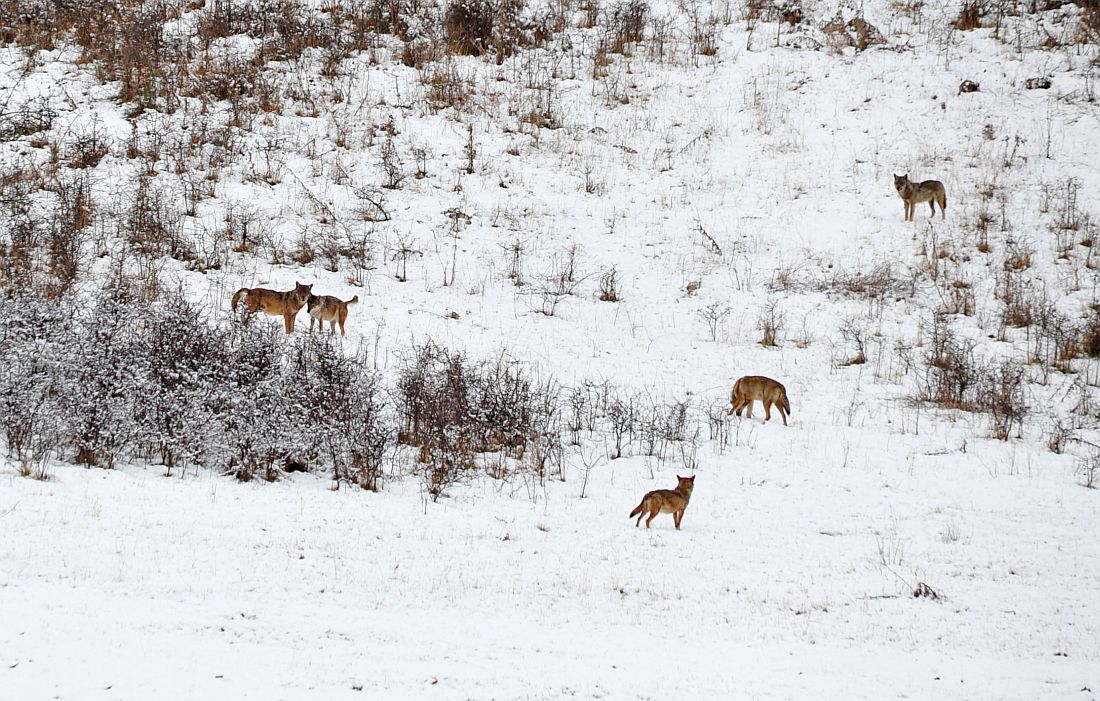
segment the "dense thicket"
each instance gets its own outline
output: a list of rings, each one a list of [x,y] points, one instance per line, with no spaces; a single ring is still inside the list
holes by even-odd
[[[329,472],[338,482],[379,489],[387,456],[399,456],[393,471],[417,474],[434,497],[448,485],[480,471],[500,478],[521,471],[541,479],[564,478],[564,450],[584,437],[607,436],[617,458],[630,448],[654,456],[697,443],[698,422],[689,403],[621,393],[607,383],[566,389],[551,379],[539,379],[522,363],[502,357],[489,361],[468,359],[465,354],[428,342],[408,350],[389,387],[363,351],[325,334],[301,333],[286,338],[279,322],[263,319],[210,325],[198,306],[172,291],[150,304],[124,286],[104,289],[90,309],[69,295],[52,300],[33,294],[0,299],[0,441],[25,474],[45,476],[51,459],[110,468],[124,461],[161,465],[168,472],[204,467],[247,480],[257,477],[272,480],[287,471]]]
[[[382,453],[391,432],[377,378],[358,352],[346,355],[328,335],[300,334],[287,343],[274,324],[210,326],[200,315],[199,309],[176,294],[166,293],[157,304],[147,304],[122,289],[105,290],[90,310],[35,296],[0,299],[0,420],[7,451],[30,475],[52,458],[108,467],[122,460],[147,461],[178,469],[201,466],[232,473],[244,480],[258,475],[272,480],[281,470],[330,469],[336,479],[375,489],[381,477]]]

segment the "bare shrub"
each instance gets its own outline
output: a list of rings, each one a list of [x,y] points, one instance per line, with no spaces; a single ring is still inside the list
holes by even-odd
[[[924,376],[920,379],[919,399],[946,407],[971,411],[976,408],[975,393],[978,386],[978,366],[974,354],[974,343],[968,339],[958,338],[945,315],[936,314],[930,327],[926,327],[926,334],[929,338],[929,348],[925,358],[926,367]]]
[[[614,447],[612,452],[609,456],[610,459],[617,459],[623,457],[623,451],[632,439],[638,417],[637,397],[632,395],[624,397],[616,393],[605,397],[604,415],[608,423]]]
[[[1015,431],[1018,438],[1028,409],[1025,403],[1023,388],[1024,367],[1017,363],[1006,360],[1000,362],[988,364],[983,369],[983,387],[980,396],[984,399],[982,408],[992,416],[992,437],[1001,440],[1008,440]]]
[[[1090,307],[1090,312],[1085,319],[1081,329],[1080,347],[1082,354],[1090,358],[1096,358],[1100,357],[1100,304],[1092,304]]]
[[[37,219],[26,214],[22,213],[16,216],[8,218],[3,230],[3,239],[0,239],[0,282],[7,289],[35,289],[38,266],[38,260],[44,234]]]
[[[276,481],[288,455],[299,453],[298,440],[302,436],[298,422],[300,415],[287,400],[295,388],[293,384],[285,381],[280,372],[283,353],[283,334],[274,323],[233,324],[227,339],[226,355],[228,359],[221,382],[225,390],[212,395],[209,406],[210,416],[219,418],[219,440],[216,444],[223,455],[216,458],[225,471],[242,481],[250,481],[258,477],[267,481]]]
[[[449,53],[476,56],[492,55],[498,64],[524,46],[536,45],[546,40],[549,34],[546,25],[538,22],[524,22],[521,18],[525,0],[453,0],[446,9],[443,21],[443,36]]]
[[[1076,39],[1078,43],[1089,45],[1100,45],[1100,3],[1090,2],[1078,3],[1079,10],[1078,17],[1078,26]]]
[[[1064,453],[1067,444],[1073,436],[1073,429],[1058,419],[1053,419],[1051,429],[1047,436],[1047,447],[1052,453],[1059,454]]]
[[[840,366],[860,365],[867,362],[867,344],[866,339],[867,329],[854,318],[849,318],[842,323],[839,330],[842,338],[853,351],[838,363]]]
[[[565,421],[566,428],[572,434],[570,442],[574,445],[580,445],[580,435],[582,431],[592,432],[596,430],[597,422],[604,403],[604,398],[610,389],[608,383],[596,384],[590,381],[585,381],[580,385],[567,389],[565,400],[568,411]]]
[[[536,383],[518,364],[501,359],[493,363],[472,363],[462,354],[429,342],[413,348],[398,375],[396,400],[401,442],[419,447],[418,470],[427,491],[436,500],[443,494],[448,486],[460,480],[477,468],[476,454],[507,449],[520,458],[531,440],[542,441],[541,447],[536,446],[531,462],[539,477],[544,476],[547,462],[553,460],[556,450],[553,441],[543,435],[556,432],[558,392],[551,383]]]
[[[1004,304],[1001,317],[1001,328],[1010,327],[1021,328],[1031,326],[1041,314],[1042,299],[1030,290],[1027,282],[1017,275],[1006,269],[997,278],[998,283],[995,289],[995,297]]]
[[[618,302],[622,299],[620,291],[619,278],[617,267],[613,266],[605,271],[600,275],[598,286],[598,298],[600,301],[613,302]]]
[[[1061,182],[1054,191],[1051,198],[1056,209],[1055,213],[1056,219],[1053,225],[1056,230],[1071,231],[1077,231],[1083,228],[1088,218],[1086,213],[1081,210],[1079,203],[1079,195],[1082,185],[1080,179],[1071,177]]]
[[[477,150],[474,138],[474,129],[473,124],[467,124],[467,140],[464,149],[464,154],[466,158],[465,172],[472,175],[475,171],[475,165],[477,154]]]
[[[474,91],[473,77],[462,75],[459,71],[457,64],[450,56],[446,60],[432,64],[423,70],[420,77],[421,82],[427,89],[426,99],[431,107],[436,110],[441,110],[447,108],[461,108]]]
[[[730,431],[729,403],[723,400],[709,403],[705,410],[710,440],[716,443],[721,451],[729,445]]]
[[[1100,449],[1094,448],[1089,455],[1077,459],[1075,472],[1081,485],[1090,489],[1095,489],[1100,483]]]
[[[903,279],[896,273],[891,263],[881,263],[866,271],[857,271],[850,273],[838,270],[822,288],[829,290],[837,290],[858,298],[871,299],[899,299],[911,296],[913,289],[912,279]]]
[[[774,347],[778,345],[778,337],[785,327],[786,317],[778,308],[778,301],[773,299],[765,305],[757,319],[756,326],[762,333],[760,344],[765,347]]]
[[[383,222],[391,220],[387,207],[385,192],[379,188],[373,187],[355,188],[355,196],[358,203],[357,213],[363,220],[371,222]]]
[[[672,444],[680,444],[689,438],[688,433],[690,403],[686,400],[673,399],[665,401],[655,400],[640,402],[637,412],[637,431],[642,453],[649,456],[665,457]]]
[[[968,31],[981,27],[982,20],[985,14],[984,2],[981,0],[965,0],[960,9],[959,14],[956,18],[953,23],[954,28],[963,31]]]
[[[1015,432],[1018,436],[1028,411],[1024,395],[1024,366],[1009,360],[979,360],[976,355],[974,342],[968,339],[959,338],[951,327],[945,315],[937,314],[927,332],[931,341],[927,355],[925,373],[920,379],[917,399],[949,408],[990,414],[992,421],[992,436],[1005,441]]]
[[[415,247],[415,242],[409,239],[402,238],[390,256],[390,260],[397,265],[394,275],[395,279],[405,283],[408,279],[407,267],[410,259],[424,255],[422,251]]]
[[[560,87],[548,70],[536,69],[535,74],[528,82],[527,88],[522,97],[521,103],[513,109],[519,116],[520,121],[538,129],[548,129],[555,130],[562,127],[562,121],[559,113]]]
[[[399,189],[407,176],[405,169],[393,140],[390,136],[383,143],[379,155],[379,164],[383,178],[381,186],[386,189],[392,190]]]
[[[50,130],[57,115],[56,111],[48,106],[44,99],[31,100],[8,108],[0,102],[0,143]]]
[[[74,226],[72,221],[65,219],[58,219],[53,222],[47,233],[46,246],[48,265],[48,273],[41,287],[42,294],[50,298],[59,298],[68,292],[77,281],[80,271],[81,249],[85,239],[82,229]]]
[[[970,283],[962,279],[956,279],[949,282],[945,281],[945,284],[941,291],[942,300],[941,309],[944,313],[974,316],[976,303],[974,292]]]
[[[526,251],[526,245],[517,239],[503,246],[505,251],[507,271],[506,276],[516,287],[522,287],[525,283],[523,273],[523,262]]]
[[[743,18],[747,21],[764,21],[785,23],[792,26],[801,23],[805,18],[805,13],[800,0],[746,0],[744,7],[744,13]]]
[[[173,200],[162,187],[153,184],[149,178],[138,177],[137,187],[131,204],[119,224],[121,236],[139,252],[145,254],[167,254],[181,260],[192,260],[195,256],[194,247],[183,237],[181,213]]]
[[[1003,262],[1003,269],[1007,271],[1019,272],[1030,268],[1032,264],[1033,249],[1025,242],[1013,242],[1009,246],[1005,260]]]
[[[547,316],[555,316],[558,306],[567,298],[575,295],[578,287],[582,280],[578,278],[576,272],[577,248],[574,244],[561,254],[553,255],[550,271],[539,281],[531,286],[530,292],[536,296],[540,302],[539,311]]]
[[[101,133],[97,122],[93,123],[88,131],[77,135],[68,142],[68,164],[70,168],[94,168],[109,152],[109,145],[107,137]]]
[[[643,0],[625,0],[612,6],[605,11],[603,20],[601,24],[608,52],[622,54],[629,54],[631,45],[641,41],[644,37],[644,32],[650,13],[649,5]]]
[[[709,336],[711,341],[717,341],[719,331],[731,312],[730,307],[719,302],[714,302],[696,311],[696,315],[703,321],[708,330]]]
[[[266,241],[270,241],[270,231],[265,223],[265,219],[257,208],[245,203],[230,201],[225,208],[223,235],[231,245],[233,251],[240,253],[251,253],[255,251]]]

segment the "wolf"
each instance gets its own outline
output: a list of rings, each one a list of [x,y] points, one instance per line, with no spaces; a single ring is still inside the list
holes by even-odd
[[[695,476],[685,477],[677,475],[678,484],[674,490],[656,490],[646,493],[641,502],[628,516],[631,517],[638,516],[635,527],[640,526],[642,518],[648,514],[645,525],[650,529],[650,524],[659,513],[672,513],[676,529],[680,529],[682,519],[692,493]]]
[[[744,376],[737,380],[733,386],[731,393],[731,407],[727,415],[736,414],[741,417],[741,412],[747,405],[748,409],[747,417],[751,419],[754,400],[759,400],[763,403],[765,412],[765,421],[770,420],[770,413],[772,405],[776,405],[785,426],[787,425],[787,417],[791,412],[789,401],[784,386],[775,380],[764,376]]]
[[[945,219],[946,200],[945,189],[941,181],[928,180],[917,183],[910,181],[908,174],[901,176],[894,174],[894,184],[899,196],[903,199],[905,212],[905,221],[912,221],[915,213],[915,205],[921,202],[928,202],[933,217],[938,203],[941,213],[941,219]]]
[[[308,312],[311,318],[310,323],[311,333],[316,320],[319,330],[323,331],[324,321],[330,321],[330,334],[334,334],[337,321],[340,327],[341,336],[345,336],[345,324],[348,314],[348,306],[359,302],[357,294],[350,300],[344,302],[334,296],[326,295],[317,296],[311,294],[307,301]]]
[[[248,315],[246,322],[257,311],[262,311],[268,315],[283,316],[286,335],[293,333],[295,317],[311,296],[312,284],[304,285],[296,281],[295,289],[288,291],[277,291],[264,288],[241,288],[233,296],[231,300],[231,308],[235,313],[239,302],[243,299]]]

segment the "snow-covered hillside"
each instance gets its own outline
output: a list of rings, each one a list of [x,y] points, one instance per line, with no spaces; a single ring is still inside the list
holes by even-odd
[[[89,9],[21,0],[0,11],[0,346],[0,529],[0,698],[134,699],[551,698],[1095,698],[1100,688],[1100,423],[1100,261],[1095,256],[1100,140],[1100,12],[1093,3],[1048,4],[759,2],[589,4],[298,2],[89,3]],[[345,301],[355,295],[344,339],[310,344],[306,310],[284,344],[281,318],[258,315],[244,331],[229,299],[242,286],[289,290],[299,281]],[[793,405],[790,423],[726,415],[733,380],[757,373],[783,382]],[[648,490],[674,487],[676,473],[698,476],[680,531],[667,514],[640,530],[626,516]],[[946,218],[921,203],[907,223],[893,177],[944,182]],[[463,22],[488,6],[495,21],[470,56]]]

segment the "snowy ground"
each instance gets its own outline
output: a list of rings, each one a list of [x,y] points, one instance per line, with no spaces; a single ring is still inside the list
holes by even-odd
[[[358,275],[229,252],[226,266],[202,273],[162,260],[161,285],[180,286],[222,319],[237,287],[312,281],[316,291],[362,300],[349,319],[347,345],[362,344],[385,375],[408,348],[429,338],[481,358],[504,354],[568,385],[590,380],[710,406],[724,402],[736,376],[765,373],[786,383],[793,407],[792,425],[733,420],[731,445],[720,449],[701,427],[696,490],[679,533],[664,515],[646,532],[626,517],[646,490],[672,487],[681,463],[635,456],[596,463],[582,498],[583,468],[607,447],[597,436],[572,452],[565,482],[482,478],[433,504],[397,462],[381,493],[335,490],[323,476],[295,475],[275,484],[240,484],[205,469],[165,478],[160,467],[132,465],[109,471],[54,464],[49,482],[20,478],[9,462],[0,473],[0,699],[127,699],[559,698],[1096,699],[1100,692],[1100,500],[1077,474],[1086,443],[1057,456],[1046,448],[1050,420],[1079,418],[1080,437],[1097,442],[1095,408],[1097,360],[1080,361],[1075,374],[1035,370],[1023,438],[992,441],[986,417],[914,406],[923,330],[948,289],[972,289],[976,309],[952,322],[985,353],[1027,356],[1027,330],[1010,328],[999,341],[997,283],[1010,250],[1031,248],[1027,283],[1073,319],[1096,300],[1097,278],[1083,245],[1060,259],[1050,232],[1062,184],[1077,178],[1080,208],[1096,217],[1100,112],[1086,97],[1095,68],[1073,51],[1018,51],[988,35],[911,27],[884,8],[867,16],[888,32],[890,44],[860,54],[775,48],[763,29],[750,39],[739,22],[722,32],[719,55],[700,66],[617,57],[608,78],[592,81],[590,67],[559,75],[556,108],[565,126],[535,134],[508,116],[523,99],[523,75],[471,60],[460,65],[477,72],[475,106],[460,118],[419,107],[415,71],[390,63],[355,66],[350,115],[334,107],[314,119],[285,114],[255,131],[280,143],[278,184],[257,181],[258,148],[226,170],[187,228],[214,232],[234,202],[258,207],[275,241],[322,234],[325,203],[351,231],[370,230],[381,248],[374,269]],[[57,131],[78,130],[96,115],[117,140],[92,184],[105,197],[123,197],[137,166],[121,156],[131,125],[82,68],[54,54],[24,80],[18,51],[2,50],[5,81],[64,106]],[[372,227],[352,216],[351,187],[332,175],[339,165],[353,183],[377,181],[377,145],[366,136],[392,115],[407,164],[415,147],[427,149],[428,175],[387,194],[393,220]],[[873,301],[839,293],[829,281],[881,264],[913,277],[915,292]],[[949,196],[946,222],[918,206],[916,223],[904,222],[891,175],[943,179]],[[537,288],[575,243],[579,289],[547,317]],[[841,366],[853,351],[837,331],[849,319],[867,334],[868,364]],[[784,321],[778,348],[761,347],[758,320],[773,301]],[[622,303],[596,301],[596,280],[613,265],[622,272]],[[476,126],[478,172],[461,176],[467,122]],[[977,250],[974,222],[986,209],[994,214],[988,253]],[[420,250],[400,283],[393,254],[403,241]],[[513,242],[523,243],[522,288],[508,276]],[[449,207],[472,216],[456,241],[447,232]],[[45,158],[30,146],[8,144],[5,159]],[[711,333],[701,314],[710,304],[729,311]],[[1052,74],[1053,90],[1024,90],[1025,78]],[[331,143],[337,125],[350,125],[347,150]],[[964,77],[981,82],[980,93],[956,94]],[[922,582],[941,598],[912,596]]]
[[[663,515],[650,531],[634,528],[625,515],[651,483],[640,460],[624,460],[602,471],[581,500],[576,483],[475,485],[438,505],[425,505],[410,481],[377,494],[328,490],[326,481],[302,476],[276,486],[242,485],[209,475],[179,479],[136,468],[110,472],[67,468],[46,484],[5,476],[0,502],[4,527],[1,647],[6,698],[212,698],[659,698],[689,690],[698,698],[1092,698],[1098,685],[1097,559],[1096,498],[1041,455],[1011,474],[1007,450],[999,469],[959,455],[889,458],[853,451],[845,467],[833,450],[810,451],[821,439],[810,430],[769,426],[753,432],[757,444],[708,461],[679,533]],[[942,594],[940,601],[910,596],[918,580]],[[673,481],[666,469],[654,483]]]

